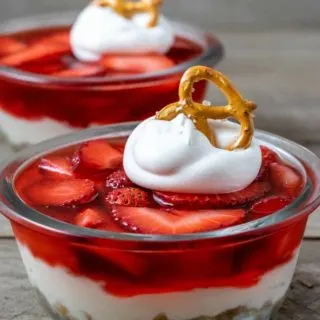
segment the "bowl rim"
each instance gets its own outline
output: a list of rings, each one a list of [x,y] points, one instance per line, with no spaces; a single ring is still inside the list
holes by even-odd
[[[305,188],[296,200],[287,207],[268,216],[236,226],[214,231],[190,234],[174,235],[157,235],[111,232],[85,228],[60,221],[45,215],[25,204],[14,190],[14,180],[21,170],[37,158],[61,148],[76,145],[82,142],[102,138],[110,139],[127,137],[140,122],[128,122],[84,130],[49,140],[25,149],[21,151],[0,165],[0,211],[9,219],[32,228],[49,231],[67,236],[107,239],[112,240],[150,242],[176,242],[226,238],[241,235],[249,235],[256,232],[262,233],[273,227],[292,222],[297,218],[309,215],[320,205],[320,159],[309,150],[298,144],[282,137],[264,131],[256,130],[255,137],[267,145],[271,145],[289,161],[301,170],[305,170],[306,163],[309,167],[307,171],[301,171],[305,178]],[[310,169],[315,179],[310,179]]]
[[[112,84],[113,85],[117,84],[122,85],[138,82],[144,82],[162,80],[169,76],[173,76],[181,73],[190,67],[196,65],[215,65],[224,57],[224,48],[220,41],[213,35],[196,26],[182,22],[169,19],[174,28],[178,27],[196,32],[199,38],[203,38],[206,42],[203,52],[198,56],[182,63],[177,64],[173,67],[161,71],[144,73],[143,74],[128,76],[121,76],[116,78],[106,77],[101,77],[79,78],[75,77],[65,78],[38,74],[21,70],[17,68],[0,65],[0,76],[8,79],[30,83],[37,84],[66,85],[81,86],[95,86]],[[52,25],[56,26],[70,24],[74,19],[78,11],[69,11],[62,13],[41,14],[24,18],[19,18],[8,21],[4,21],[0,26],[0,35],[2,30],[7,33],[11,29],[15,29],[19,22],[31,29],[41,26],[38,21],[50,21]],[[58,20],[56,25],[53,21]]]

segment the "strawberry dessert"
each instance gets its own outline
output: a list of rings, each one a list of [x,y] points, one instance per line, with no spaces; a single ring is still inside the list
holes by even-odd
[[[67,16],[64,22],[60,17],[47,18],[53,25],[33,26],[35,22],[47,20],[40,17],[33,18],[20,30],[5,30],[0,36],[0,127],[8,140],[17,147],[34,143],[83,128],[125,121],[141,120],[152,115],[163,106],[175,100],[181,74],[190,66],[198,63],[213,65],[220,60],[222,53],[221,45],[215,38],[197,29],[187,25],[170,21],[160,13],[161,0],[142,0],[138,1],[116,0],[98,0],[90,4],[75,18]],[[205,86],[202,82],[197,89],[196,100],[202,101],[205,94]]]
[[[267,133],[254,132],[253,119],[254,103],[243,98],[224,75],[208,67],[192,67],[184,75],[180,84],[180,101],[169,105],[142,123],[110,126],[72,135],[29,148],[1,168],[0,211],[10,218],[23,260],[31,283],[40,295],[42,304],[55,319],[68,320],[189,320],[193,319],[232,320],[268,320],[275,315],[291,282],[308,217],[319,205],[320,159],[305,149],[289,141]],[[194,82],[208,80],[216,84],[226,95],[229,105],[216,107],[193,102],[192,95]],[[230,117],[235,118],[239,124],[225,120]]]

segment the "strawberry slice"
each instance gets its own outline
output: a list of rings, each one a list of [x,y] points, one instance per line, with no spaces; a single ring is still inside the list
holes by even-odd
[[[48,75],[55,73],[62,70],[64,67],[60,60],[54,60],[53,61],[49,61],[45,63],[42,63],[38,61],[36,62],[25,65],[23,65],[23,70],[29,72],[41,74]]]
[[[49,157],[42,158],[40,161],[39,165],[39,169],[42,174],[43,175],[49,178],[55,179],[72,178],[73,176],[73,170],[71,161],[68,157],[56,156],[47,156]]]
[[[113,144],[113,147],[120,151],[122,153],[124,153],[125,148],[125,144],[121,143],[122,144],[119,143],[117,144]]]
[[[77,170],[86,169],[99,171],[104,170],[117,168],[122,164],[122,160],[123,156],[121,152],[111,146],[110,144],[103,140],[94,140],[83,144],[79,149],[74,155],[72,159],[72,163]]]
[[[108,189],[116,189],[129,187],[133,187],[134,185],[128,177],[123,169],[116,171],[109,175],[107,178],[105,183],[105,187]]]
[[[301,244],[303,237],[306,225],[306,219],[302,219],[304,220],[298,221],[287,228],[285,228],[276,233],[275,233],[272,245],[274,246],[269,249],[274,251],[280,263],[281,262],[287,261],[292,258],[293,254],[294,254]]]
[[[265,198],[260,200],[253,204],[250,210],[250,212],[252,216],[251,218],[256,219],[267,216],[275,212],[280,210],[289,205],[292,201],[293,200],[289,197],[277,196],[270,196],[272,197]]]
[[[195,57],[196,56],[200,56],[203,51],[202,47],[196,43],[192,43],[184,38],[177,36],[174,44],[169,51],[168,50],[167,56],[174,60],[176,64],[179,63],[189,60]]]
[[[261,271],[265,272],[272,269],[276,266],[282,264],[291,260],[293,256],[297,251],[301,243],[305,229],[306,221],[304,218],[302,221],[298,221],[286,227],[280,228],[276,231],[272,233],[268,233],[263,237],[243,246],[244,250],[238,255],[238,264],[240,269],[246,272],[249,270],[259,270],[259,275],[261,275]]]
[[[105,70],[104,69],[101,65],[97,64],[92,64],[84,63],[80,62],[73,58],[68,56],[69,57],[63,57],[62,60],[63,64],[68,67],[58,71],[52,73],[53,76],[66,77],[85,77],[96,76],[104,74]]]
[[[138,208],[119,206],[114,206],[112,212],[114,219],[120,223],[122,227],[132,232],[135,232],[149,234],[180,234],[202,232],[215,230],[233,225],[241,222],[245,217],[245,211],[240,209],[232,210],[207,210],[185,211],[171,210],[173,211],[166,211],[158,209],[146,208]]]
[[[43,179],[36,182],[30,186],[26,188],[25,193],[27,197],[33,205],[50,206],[60,206],[69,205],[82,204],[90,202],[96,198],[97,194],[94,183],[87,179],[71,179],[65,180],[47,179]]]
[[[288,196],[297,196],[302,187],[303,182],[301,176],[297,173],[295,169],[285,165],[277,163],[272,163],[270,166],[270,178],[272,183],[274,187],[277,192],[282,193]]]
[[[163,70],[165,70],[174,66],[174,62],[170,59],[162,55],[152,54],[154,55],[136,55],[138,56],[130,55],[131,56],[120,55],[114,56],[110,55],[106,56],[101,60],[100,64],[110,71],[114,71],[126,74],[126,73],[130,74],[143,73],[153,72]]]
[[[114,220],[111,215],[97,207],[92,207],[86,209],[78,214],[74,219],[74,223],[79,226],[87,228],[90,228],[102,230],[116,232],[123,232],[123,230]]]
[[[118,250],[110,250],[103,248],[95,248],[96,253],[97,253],[105,259],[110,261],[118,267],[129,274],[135,277],[141,277],[147,272],[148,268],[148,264],[146,260],[142,258],[141,254],[129,252]]]
[[[91,65],[79,63],[79,64],[74,65],[72,69],[66,69],[51,73],[52,76],[65,77],[89,77],[98,76],[104,74],[104,70],[101,66],[95,65]]]
[[[206,195],[204,194],[188,194],[182,193],[160,192],[161,191],[154,192],[154,199],[162,205],[164,205],[187,208],[195,208],[199,209],[204,208],[221,208],[239,206],[244,205],[251,202],[261,198],[269,192],[271,188],[270,184],[267,182],[254,182],[246,188],[240,191],[231,193]]]
[[[79,213],[75,218],[75,224],[76,224],[82,227],[89,228],[96,228],[104,224],[105,220],[104,214],[96,209],[93,209],[89,208]]]
[[[265,180],[268,176],[269,172],[269,168],[270,164],[276,162],[276,163],[280,162],[280,158],[277,153],[273,151],[265,146],[260,146],[260,147],[262,154],[262,162],[260,170],[256,179],[256,181],[260,181]]]
[[[95,261],[100,267],[107,263],[106,269],[110,263],[115,267],[128,274],[135,277],[140,277],[144,275],[148,270],[148,265],[147,260],[143,259],[143,255],[138,253],[133,253],[128,251],[113,249],[108,248],[105,242],[97,243],[97,245],[93,244],[75,243],[75,247],[82,251],[87,253],[86,257],[88,257],[90,261]],[[97,258],[99,259],[97,262]]]
[[[39,43],[28,47],[23,50],[0,59],[0,64],[2,64],[13,67],[18,67],[24,64],[28,63],[32,63],[36,62],[40,60],[45,60],[54,59],[55,57],[59,57],[69,52],[69,47],[63,44],[57,43],[47,44]]]
[[[26,44],[23,43],[17,40],[7,36],[0,36],[0,56],[3,56],[15,53],[23,50],[27,47]]]
[[[151,202],[149,194],[145,191],[141,189],[137,188],[124,188],[120,189],[117,189],[113,190],[107,194],[105,198],[105,202],[110,205],[116,205],[132,207],[148,207],[153,202]]]

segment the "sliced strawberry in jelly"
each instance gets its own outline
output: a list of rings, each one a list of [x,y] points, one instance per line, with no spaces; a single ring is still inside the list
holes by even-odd
[[[97,64],[89,64],[80,62],[75,59],[71,57],[64,57],[62,60],[63,62],[67,67],[62,70],[55,72],[52,73],[53,76],[66,77],[90,77],[102,75],[104,74],[105,70],[101,65]]]
[[[289,196],[297,196],[302,187],[303,182],[301,177],[296,171],[296,170],[286,165],[278,163],[272,163],[270,166],[270,178],[273,185],[276,191],[277,192],[282,193]]]
[[[202,47],[195,43],[191,43],[187,40],[178,36],[175,40],[174,47],[173,45],[167,54],[168,58],[169,57],[175,61],[175,63],[180,63],[193,58],[196,56],[201,54],[203,50]]]
[[[61,71],[64,67],[60,60],[54,60],[53,61],[49,61],[46,63],[41,63],[41,61],[37,61],[33,63],[29,63],[25,65],[23,65],[23,70],[29,72],[41,74],[48,75]]]
[[[289,225],[279,228],[272,233],[268,233],[261,236],[262,237],[244,245],[244,250],[238,253],[237,265],[245,272],[248,270],[262,270],[265,272],[274,268],[274,266],[290,261],[296,252],[300,245],[302,240],[306,224],[306,219],[304,218]],[[259,272],[259,276],[261,276],[261,272]]]
[[[73,164],[75,169],[80,170],[94,170],[98,171],[110,169],[114,169],[119,168],[122,163],[123,156],[121,152],[111,146],[110,144],[103,140],[94,140],[83,144],[79,149],[74,155],[72,159]]]
[[[126,188],[116,189],[111,191],[106,195],[105,200],[106,204],[112,205],[116,205],[134,207],[146,207],[151,206],[152,202],[148,193],[142,189],[129,187],[131,188]]]
[[[102,268],[108,269],[109,264],[123,272],[135,277],[139,277],[144,275],[147,271],[148,267],[148,263],[141,255],[137,253],[137,254],[123,250],[111,249],[108,248],[107,245],[102,242],[98,246],[94,244],[82,244],[78,243],[74,245],[82,252],[86,252],[87,256],[85,257],[93,263],[99,264],[99,270]]]
[[[111,215],[107,211],[95,206],[85,209],[76,216],[73,221],[75,224],[82,227],[95,229],[114,232],[122,232],[124,231],[114,220]]]
[[[275,234],[274,239],[275,248],[273,248],[279,262],[281,261],[283,262],[288,260],[292,258],[292,257],[300,246],[302,241],[306,225],[306,221],[305,219],[292,224],[288,229],[284,229]]]
[[[106,214],[96,209],[93,209],[89,208],[87,209],[86,209],[80,213],[75,217],[75,224],[76,224],[82,227],[89,228],[96,228],[104,224],[105,220],[105,216]]]
[[[100,64],[104,66],[107,70],[130,74],[135,73],[144,73],[165,70],[174,66],[174,62],[170,59],[162,55],[158,55],[154,54],[155,55],[133,55],[127,56],[123,55],[113,56],[106,56],[101,60]]]
[[[96,251],[106,259],[109,260],[126,272],[136,277],[142,276],[147,272],[148,266],[147,261],[142,258],[140,254],[136,254],[129,252],[118,250],[100,250],[98,247]]]
[[[28,46],[22,42],[19,41],[7,36],[0,36],[0,56],[4,56],[18,52],[23,50]]]
[[[104,73],[104,69],[99,66],[95,65],[90,65],[82,64],[78,63],[80,64],[73,67],[75,68],[70,69],[66,69],[59,71],[51,73],[52,76],[63,77],[71,77],[69,78],[76,77],[92,77],[101,75]]]
[[[179,260],[174,262],[177,267],[179,267],[178,273],[181,275],[186,276],[190,279],[203,279],[203,276],[209,276],[210,278],[221,277],[228,277],[232,276],[233,271],[234,259],[234,249],[230,246],[229,248],[225,247],[222,250],[218,248],[215,250],[197,250],[181,252]]]
[[[191,194],[179,193],[163,192],[158,191],[154,193],[156,201],[160,202],[160,204],[187,208],[221,208],[237,206],[244,205],[251,202],[261,198],[267,194],[271,189],[271,185],[267,182],[254,182],[246,188],[240,191],[231,193],[206,195],[204,194]]]
[[[190,45],[190,42],[185,40],[185,39],[180,37],[176,37],[174,45],[172,49],[174,49],[180,51],[187,51],[187,50],[191,51],[193,49]],[[199,52],[199,47],[197,46],[195,46],[198,50]],[[201,48],[200,51],[201,53]]]
[[[286,207],[287,206],[292,202],[292,198],[284,196],[272,196],[270,197],[264,198],[258,201],[253,204],[250,210],[251,218],[256,219],[267,216]]]
[[[97,193],[94,182],[87,179],[69,179],[65,180],[47,179],[43,179],[33,184],[26,188],[25,193],[30,202],[34,205],[49,206],[57,206],[72,205],[88,203],[95,199],[97,195]]]
[[[133,187],[135,185],[134,184],[127,176],[124,170],[122,169],[121,169],[110,174],[107,178],[105,184],[106,189],[116,189],[129,187]]]
[[[73,169],[71,161],[69,157],[55,156],[48,156],[46,157],[41,159],[39,165],[39,169],[42,174],[43,175],[49,178],[55,179],[56,177],[57,179],[72,178],[73,176]]]
[[[46,44],[39,43],[28,47],[23,50],[13,54],[5,56],[4,58],[0,59],[0,63],[8,66],[17,67],[27,63],[33,63],[38,61],[48,60],[60,57],[60,56],[69,53],[69,47],[65,45],[57,43],[57,44],[46,45]]]
[[[230,210],[207,210],[185,211],[178,210],[166,211],[160,209],[127,207],[121,206],[114,206],[112,210],[113,217],[125,228],[129,231],[148,234],[180,234],[202,232],[215,230],[233,225],[239,223],[245,219],[245,211],[240,209]]]
[[[123,144],[114,144],[113,147],[120,151],[122,153],[124,153],[125,148],[125,144],[121,143]]]
[[[262,154],[262,162],[260,170],[256,179],[256,181],[261,181],[267,178],[268,177],[270,164],[276,162],[280,162],[280,158],[277,153],[273,151],[265,146],[260,146],[260,147]]]

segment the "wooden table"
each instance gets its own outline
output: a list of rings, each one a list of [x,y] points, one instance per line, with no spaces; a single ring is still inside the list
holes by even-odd
[[[256,121],[258,127],[283,135],[307,146],[320,155],[320,87],[319,83],[320,59],[320,30],[307,30],[301,31],[283,30],[264,32],[247,32],[231,33],[220,31],[219,36],[226,46],[227,50],[226,60],[218,67],[230,76],[246,97],[256,101],[259,105]],[[28,282],[20,260],[14,240],[3,238],[0,242],[0,320],[49,320],[40,308]],[[284,306],[281,311],[280,320],[320,320],[320,240],[304,241],[294,282]],[[216,90],[210,87],[209,98],[214,103],[220,100]]]

